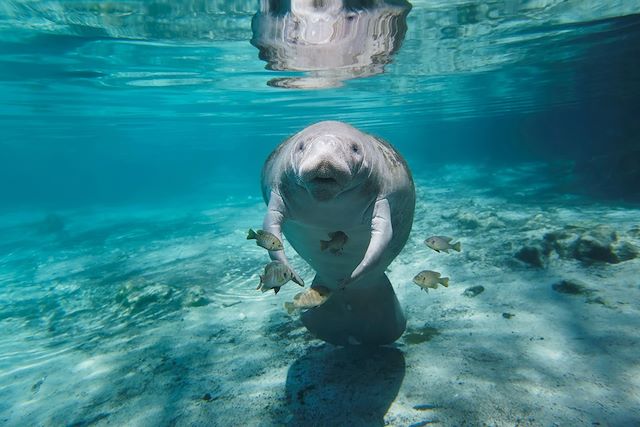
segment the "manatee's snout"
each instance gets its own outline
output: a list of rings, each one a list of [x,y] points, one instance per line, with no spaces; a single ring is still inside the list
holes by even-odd
[[[332,198],[340,192],[351,180],[351,171],[348,163],[344,158],[344,154],[339,141],[333,138],[324,138],[312,142],[310,146],[306,148],[305,154],[300,164],[299,172],[299,176],[303,184],[314,198],[318,200],[327,200]]]
[[[302,181],[306,184],[335,184],[343,187],[348,181],[350,177],[349,170],[342,167],[344,165],[337,164],[327,159],[321,159],[320,161],[314,162],[311,164],[304,164],[301,171],[301,175]]]

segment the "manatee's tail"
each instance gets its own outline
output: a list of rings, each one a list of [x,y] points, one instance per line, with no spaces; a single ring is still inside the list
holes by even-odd
[[[324,251],[329,247],[330,241],[320,240],[320,250],[323,251]]]
[[[448,287],[449,285],[449,278],[447,277],[442,277],[438,279],[438,283],[439,283],[445,287]]]
[[[246,239],[248,240],[253,239],[257,239],[257,235],[255,231],[253,229],[249,229],[248,232],[247,237]]]
[[[458,252],[461,252],[461,242],[457,242],[453,244],[452,243],[451,248],[454,250]]]
[[[366,277],[362,280],[350,284],[343,290],[337,289],[336,283],[329,299],[322,305],[305,311],[301,315],[303,323],[311,333],[320,339],[336,345],[364,344],[371,345],[381,345],[390,344],[401,336],[406,326],[406,319],[401,309],[393,289],[386,275],[382,274],[374,277]],[[324,280],[320,279],[316,276],[314,284],[329,284]]]

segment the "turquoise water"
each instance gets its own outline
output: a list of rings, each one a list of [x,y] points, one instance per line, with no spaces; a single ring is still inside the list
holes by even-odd
[[[420,425],[428,420],[448,425],[632,425],[640,423],[638,314],[640,225],[640,5],[633,1],[604,3],[592,1],[382,2],[318,2],[299,11],[326,17],[287,25],[288,38],[323,37],[323,31],[352,29],[353,38],[322,51],[295,50],[276,35],[291,0],[270,15],[277,2],[233,1],[3,1],[0,10],[0,425]],[[286,287],[276,296],[254,291],[266,260],[264,251],[245,239],[247,228],[260,228],[265,209],[260,190],[260,170],[269,153],[284,139],[320,120],[340,120],[389,141],[405,157],[416,181],[417,214],[409,241],[388,274],[409,321],[407,333],[393,346],[354,354],[312,338],[296,317],[288,317],[281,304],[300,290]],[[452,286],[423,294],[410,279],[426,266],[451,276]],[[430,234],[451,235],[462,240],[464,252],[445,257],[429,250],[422,242]],[[557,291],[560,280],[573,280],[588,289],[578,296]],[[312,269],[291,251],[292,264],[311,281]],[[461,292],[480,284],[486,291],[471,300]],[[369,34],[348,25],[369,20]],[[521,254],[539,247],[538,262]],[[388,21],[375,21],[385,7]],[[547,237],[561,229],[568,237]],[[342,24],[323,25],[338,16]]]

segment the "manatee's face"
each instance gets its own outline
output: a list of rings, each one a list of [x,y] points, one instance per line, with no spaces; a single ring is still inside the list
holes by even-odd
[[[344,135],[339,135],[323,132],[310,137],[301,136],[294,141],[292,157],[293,157],[293,168],[298,184],[305,188],[314,199],[320,201],[327,201],[332,199],[342,192],[352,188],[359,184],[359,179],[366,164],[364,157],[365,148],[361,142],[354,138]]]

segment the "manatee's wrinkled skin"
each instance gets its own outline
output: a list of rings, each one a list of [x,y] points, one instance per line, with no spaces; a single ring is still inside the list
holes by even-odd
[[[341,122],[327,121],[310,126],[283,142],[266,160],[262,174],[262,192],[268,208],[262,228],[281,238],[283,232],[288,242],[318,273],[312,283],[328,287],[334,292],[326,303],[303,314],[303,323],[313,334],[326,341],[341,345],[350,343],[387,344],[398,338],[405,329],[406,321],[390,283],[384,273],[385,269],[398,254],[408,239],[412,224],[415,205],[415,190],[410,172],[403,158],[387,143]],[[328,234],[339,230],[347,234],[348,240],[340,254],[320,250],[320,240],[327,240]],[[284,251],[270,252],[270,257],[289,264]]]

